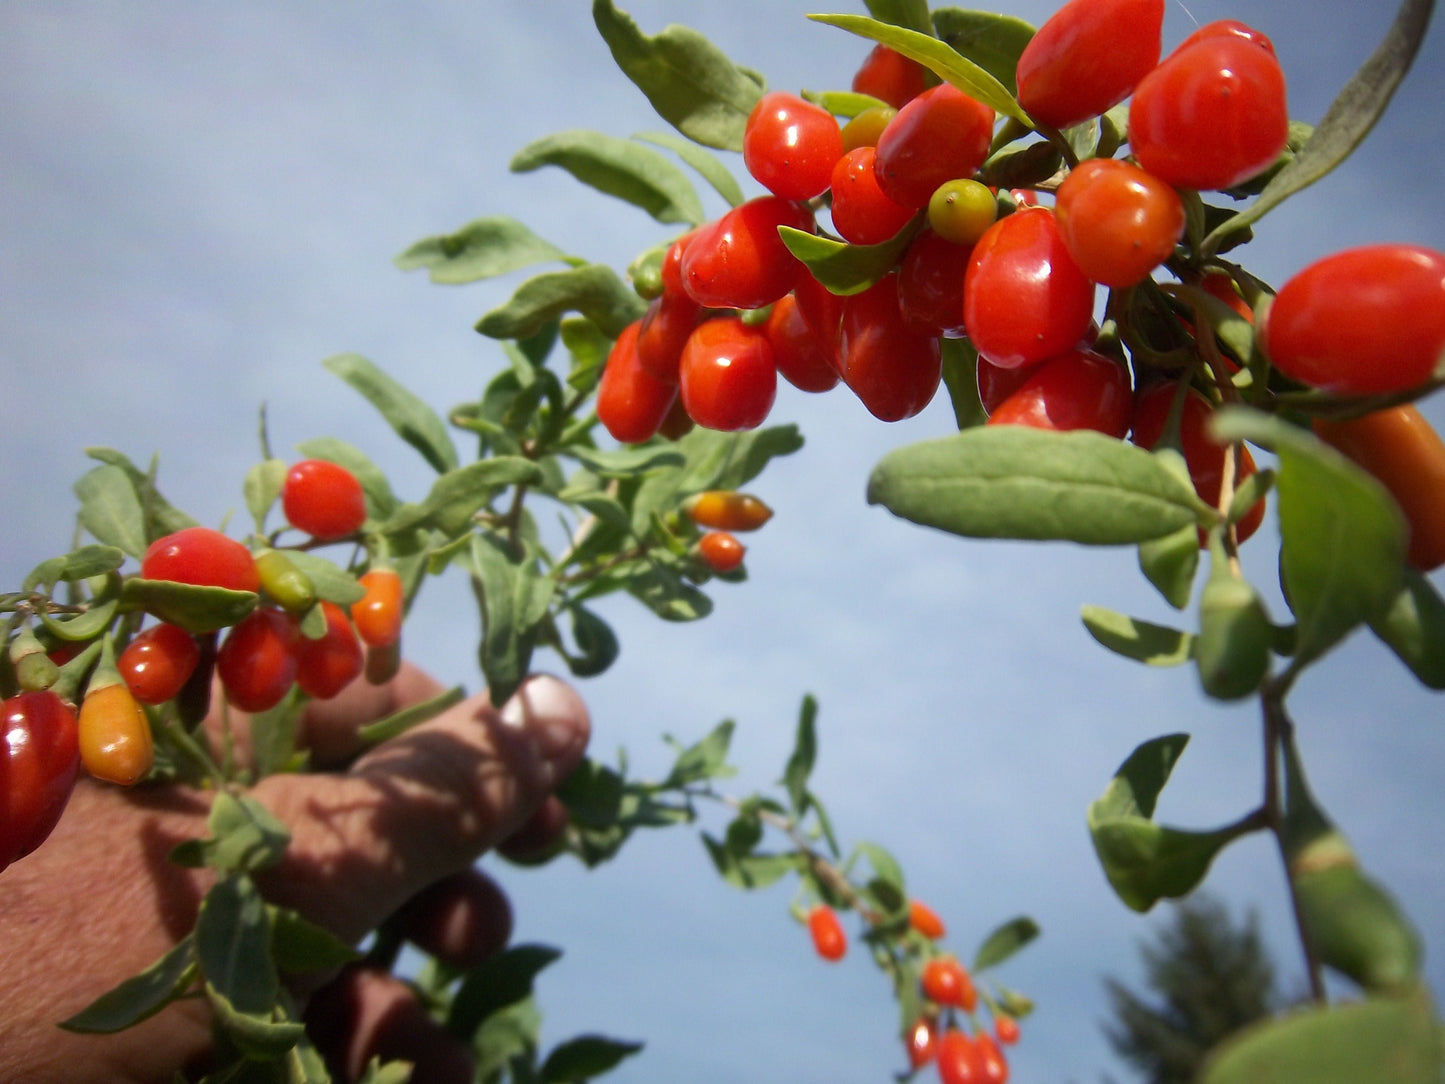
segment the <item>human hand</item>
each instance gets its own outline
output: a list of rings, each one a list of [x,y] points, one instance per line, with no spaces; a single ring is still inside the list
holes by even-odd
[[[264,895],[355,943],[397,911],[405,935],[446,961],[465,966],[503,945],[510,930],[510,909],[497,887],[472,866],[480,854],[521,831],[582,756],[591,729],[586,710],[576,692],[555,678],[531,677],[500,710],[478,695],[360,756],[341,772],[269,775],[250,791],[293,833],[282,863],[256,875]],[[181,1001],[132,1029],[107,1037],[70,1034],[54,1026],[121,980],[151,964],[191,929],[209,872],[173,866],[166,857],[176,843],[205,835],[210,794],[178,786],[122,789],[83,780],[46,845],[0,874],[0,940],[5,946],[7,980],[0,988],[0,1079],[31,1082],[170,1082],[178,1070],[204,1067],[210,1047],[210,1023],[204,1001]],[[354,1074],[374,1055],[418,1061],[418,1080],[471,1080],[465,1048],[434,1025],[398,981],[385,972],[353,967],[309,995],[308,1028],[339,1074]],[[306,714],[303,740],[322,761],[343,761],[355,752],[358,727],[439,692],[434,681],[406,666],[392,683],[377,688],[358,682],[333,701],[313,703]]]

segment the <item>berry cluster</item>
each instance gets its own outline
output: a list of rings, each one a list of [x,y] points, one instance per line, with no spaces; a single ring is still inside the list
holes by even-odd
[[[1018,107],[1032,123],[1004,116],[885,44],[874,47],[854,76],[851,95],[762,94],[747,121],[741,150],[748,173],[767,190],[671,243],[645,314],[617,338],[599,388],[598,417],[617,440],[633,443],[699,426],[732,431],[760,426],[774,403],[778,375],[802,390],[821,393],[842,382],[882,421],[908,419],[931,402],[944,376],[949,339],[975,359],[977,403],[989,424],[1089,431],[1182,451],[1199,497],[1228,516],[1235,544],[1257,530],[1265,504],[1231,510],[1232,495],[1257,472],[1248,447],[1223,448],[1209,438],[1209,415],[1222,403],[1311,391],[1336,397],[1411,396],[1427,390],[1445,343],[1445,256],[1413,245],[1383,245],[1339,254],[1303,271],[1271,298],[1265,285],[1203,243],[1203,230],[1219,217],[1199,193],[1249,194],[1292,154],[1284,76],[1269,38],[1235,19],[1209,23],[1162,56],[1163,0],[1070,0],[1031,37],[1013,71]],[[1319,433],[1380,474],[1411,520],[1415,564],[1430,569],[1445,559],[1445,539],[1433,499],[1414,509],[1400,477],[1439,476],[1442,449],[1416,447],[1403,467],[1372,466],[1334,428]],[[847,284],[817,273],[804,234],[856,252],[897,254]],[[1021,160],[1043,164],[1018,188]],[[1101,323],[1095,320],[1100,285],[1109,291]],[[1406,405],[1410,426],[1430,428]]]
[[[382,562],[354,577],[337,569],[338,581],[321,593],[297,562],[314,544],[356,539],[368,516],[363,487],[348,468],[315,458],[294,464],[285,475],[278,495],[289,525],[309,538],[289,551],[260,538],[251,549],[216,529],[186,526],[156,539],[146,549],[132,583],[141,601],[85,641],[51,639],[47,644],[24,624],[10,639],[9,656],[17,692],[3,702],[4,796],[0,816],[0,869],[37,848],[55,827],[82,766],[91,777],[127,786],[146,778],[156,761],[153,722],[175,717],[192,727],[207,713],[213,676],[230,705],[252,714],[276,707],[295,687],[306,697],[328,700],[364,673],[377,684],[390,679],[399,663],[404,594],[399,573]]]
[[[1021,1034],[1015,1012],[1029,1010],[1026,1002],[1006,1007],[997,996],[983,996],[993,1022],[993,1033],[979,1026],[976,1016],[981,995],[968,969],[955,956],[941,950],[937,944],[945,935],[945,926],[938,914],[923,901],[909,900],[907,927],[896,932],[896,948],[904,965],[912,970],[920,999],[918,1013],[902,1036],[911,1075],[933,1062],[943,1084],[1006,1084],[1010,1068],[1000,1046],[1016,1044]],[[804,917],[816,952],[824,961],[835,962],[846,956],[848,940],[836,910],[824,903],[815,904]],[[1016,1001],[1018,995],[1004,994]]]

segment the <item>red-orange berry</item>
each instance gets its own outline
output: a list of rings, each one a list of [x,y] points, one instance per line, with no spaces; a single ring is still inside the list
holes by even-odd
[[[807,923],[815,949],[819,956],[828,961],[838,961],[845,955],[847,947],[847,938],[836,911],[824,904],[816,904],[808,914]]]

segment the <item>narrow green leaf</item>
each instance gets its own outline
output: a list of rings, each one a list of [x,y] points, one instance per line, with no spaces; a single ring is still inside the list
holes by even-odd
[[[816,699],[809,694],[802,700],[793,748],[785,768],[783,779],[794,815],[799,819],[806,814],[811,799],[806,785],[816,761],[817,753],[816,721],[818,706]]]
[[[548,946],[533,944],[510,946],[471,970],[464,978],[451,1004],[446,1022],[447,1030],[461,1039],[470,1040],[487,1019],[500,1011],[529,997],[535,977],[562,955],[560,951]]]
[[[939,8],[932,12],[933,28],[940,39],[993,76],[1012,94],[1016,94],[1016,72],[1018,60],[1035,31],[1030,24],[1021,19],[1008,15],[954,8]]]
[[[513,157],[509,167],[512,172],[525,173],[550,165],[564,169],[585,184],[640,208],[660,222],[699,225],[704,219],[704,213],[696,192],[685,176],[663,156],[650,148],[596,131],[574,129],[553,134],[528,144]]]
[[[882,100],[871,95],[847,91],[817,91],[803,90],[801,95],[804,99],[822,107],[831,114],[851,119],[868,109],[888,105]]]
[[[479,531],[472,535],[470,551],[474,589],[481,612],[483,636],[479,649],[479,660],[494,702],[501,703],[511,696],[528,672],[538,624],[546,614],[555,586],[555,582],[538,574],[535,562],[529,555],[516,553],[508,542],[489,531]]]
[[[570,672],[579,677],[596,676],[609,668],[620,654],[620,645],[616,635],[609,624],[594,612],[578,603],[569,608],[572,632],[579,654],[565,656]]]
[[[1000,114],[1010,117],[1031,128],[1033,124],[1007,87],[984,67],[961,55],[950,45],[928,34],[895,26],[862,16],[850,15],[810,15],[809,18],[881,43],[922,64],[943,79]]]
[[[1182,665],[1191,657],[1193,637],[1183,631],[1153,624],[1096,606],[1084,606],[1082,612],[1082,619],[1090,634],[1103,646],[1125,657],[1153,666],[1165,667]]]
[[[995,929],[984,939],[976,953],[970,970],[976,973],[998,965],[1012,956],[1039,936],[1041,931],[1037,923],[1027,916],[1020,916],[1005,923]]]
[[[534,461],[518,456],[494,456],[448,470],[437,478],[425,499],[421,503],[403,505],[381,527],[388,534],[405,532],[421,528],[433,528],[450,537],[464,532],[470,524],[472,517],[505,487],[541,481],[541,470]]]
[[[969,537],[1062,540],[1095,545],[1135,543],[1168,534],[1196,521],[1194,490],[1137,446],[1091,431],[1056,433],[1017,426],[975,427],[948,437],[905,446],[883,457],[870,476],[867,494],[869,504],[881,504],[904,519]]]
[[[178,625],[193,633],[211,632],[234,625],[253,610],[258,600],[256,593],[158,580],[149,580],[129,576],[124,582],[121,597],[122,606],[129,609],[141,609],[167,622]]]
[[[1311,136],[1289,164],[1279,171],[1247,208],[1215,228],[1203,241],[1200,250],[1206,254],[1217,251],[1225,236],[1250,225],[1292,195],[1323,177],[1347,158],[1364,139],[1385,110],[1399,84],[1409,70],[1427,31],[1435,0],[1404,0],[1385,38],[1338,95]]]
[[[209,838],[186,841],[175,848],[171,855],[178,864],[190,866],[205,866],[229,873],[249,872],[273,866],[279,861],[290,839],[289,830],[263,806],[252,797],[220,791],[214,800],[208,818]]]
[[[979,397],[977,377],[978,354],[966,338],[946,338],[941,341],[942,379],[948,391],[958,429],[963,430],[984,424],[988,416]]]
[[[1228,843],[1256,827],[1249,819],[1211,832],[1184,831],[1155,824],[1151,819],[1157,799],[1189,737],[1177,734],[1154,739],[1139,746],[1127,759],[1101,797],[1088,807],[1088,824],[1095,850],[1112,888],[1127,906],[1141,912],[1149,910],[1160,898],[1177,898],[1193,890],[1206,874],[1215,855]]]
[[[744,202],[744,193],[733,175],[717,157],[693,141],[682,138],[671,132],[653,131],[634,133],[632,138],[645,141],[671,150],[708,182],[719,195],[731,206],[737,206]]]
[[[305,1031],[302,1022],[286,1019],[277,1008],[261,1011],[243,1011],[238,1009],[230,998],[221,990],[209,984],[205,988],[207,1002],[216,1018],[216,1023],[229,1042],[248,1059],[247,1067],[258,1062],[269,1063],[285,1058],[304,1037]]]
[[[143,509],[132,482],[124,470],[112,465],[102,465],[89,471],[74,483],[73,491],[81,503],[78,515],[81,526],[102,544],[113,546],[138,559],[144,554],[147,544]]]
[[[808,266],[814,277],[834,294],[846,296],[862,292],[896,267],[903,252],[916,233],[922,219],[920,215],[890,240],[874,245],[856,245],[785,226],[778,227],[779,235],[791,253]]]
[[[574,1082],[586,1081],[610,1071],[627,1058],[643,1049],[644,1043],[624,1041],[593,1035],[583,1035],[558,1044],[549,1054],[543,1064],[540,1075],[543,1084],[570,1084]]]
[[[279,981],[270,955],[271,933],[267,908],[250,878],[242,874],[222,877],[206,894],[199,909],[195,931],[197,957],[208,987],[221,994],[235,1012],[270,1017],[279,992]]]
[[[1400,998],[1379,997],[1356,1002],[1305,1008],[1246,1027],[1213,1050],[1199,1077],[1200,1084],[1293,1084],[1304,1081],[1371,1081],[1380,1084],[1439,1084],[1445,1062],[1436,1012],[1423,988]]]
[[[866,858],[873,873],[866,885],[868,894],[886,914],[897,914],[907,908],[909,900],[906,889],[902,868],[890,852],[875,843],[864,841],[857,844],[857,851]]]
[[[675,448],[667,445],[644,445],[640,446],[628,446],[606,451],[579,447],[568,449],[567,453],[596,475],[604,477],[625,477],[646,473],[660,468],[682,466],[686,461],[683,454]]]
[[[438,473],[455,468],[458,462],[455,448],[440,417],[421,400],[368,360],[356,354],[334,355],[322,362],[324,366],[349,384],[373,404],[402,439],[414,447]]]
[[[196,520],[168,503],[155,487],[154,480],[156,465],[154,459],[149,470],[142,471],[120,452],[106,447],[86,447],[85,452],[88,457],[123,470],[132,483],[143,510],[145,521],[145,534],[148,541],[196,524]]]
[[[1432,689],[1445,689],[1445,601],[1427,577],[1413,569],[1405,569],[1403,588],[1386,612],[1370,622],[1372,630],[1410,669],[1423,684]]]
[[[648,563],[639,567],[638,571],[626,577],[625,586],[628,592],[664,620],[682,622],[697,620],[707,616],[712,611],[712,602],[707,596],[682,578],[674,569],[655,563]]]
[[[642,91],[661,117],[694,141],[713,148],[740,151],[747,117],[764,90],[760,77],[736,65],[703,35],[688,27],[670,25],[653,37],[642,34],[634,20],[608,0],[593,0],[593,20],[622,72]]]
[[[1139,565],[1146,578],[1173,607],[1182,610],[1192,597],[1194,582],[1199,562],[1199,532],[1195,524],[1189,524],[1170,534],[1139,543]]]
[[[360,958],[360,953],[337,937],[331,931],[304,918],[297,912],[289,908],[273,907],[269,909],[272,936],[271,949],[276,966],[283,971],[294,973],[330,971]]]
[[[726,720],[719,724],[701,740],[680,752],[669,774],[667,786],[676,787],[695,782],[701,782],[731,774],[725,761],[736,724],[731,720]]]
[[[125,980],[58,1026],[76,1033],[110,1034],[127,1029],[158,1012],[184,993],[197,976],[194,935],[188,934],[158,960],[143,971]]]
[[[79,547],[68,554],[47,559],[30,572],[22,583],[21,592],[28,593],[39,588],[47,591],[60,582],[72,583],[118,570],[125,563],[126,555],[119,547],[89,544]]]
[[[488,217],[470,223],[453,233],[429,237],[415,243],[395,259],[395,265],[403,271],[427,267],[432,281],[441,284],[462,284],[502,275],[543,262],[564,262],[569,258],[561,250],[539,237],[523,224],[509,217]]]
[[[615,337],[631,322],[642,315],[646,304],[617,275],[611,268],[601,264],[587,264],[567,270],[541,274],[523,282],[509,301],[485,314],[477,323],[476,330],[486,336],[498,339],[522,339],[533,335],[549,322],[559,319],[564,313],[575,311],[588,318],[606,334]]]
[[[357,733],[362,743],[368,745],[379,743],[397,736],[435,717],[464,699],[466,694],[460,685],[453,687],[425,700],[399,710],[381,719],[360,728]]]
[[[747,891],[765,888],[799,869],[799,860],[795,854],[740,853],[704,832],[702,838],[718,873],[728,885]]]
[[[248,509],[255,523],[257,532],[264,533],[266,516],[280,496],[289,467],[284,460],[272,458],[253,465],[248,471],[243,482],[243,495]]]
[[[924,33],[932,33],[927,0],[866,0],[866,6],[871,16],[876,20]]]
[[[1248,440],[1272,449],[1278,457],[1278,510],[1282,542],[1281,568],[1288,601],[1297,619],[1298,632],[1292,669],[1298,670],[1330,649],[1357,626],[1383,617],[1396,600],[1402,584],[1408,530],[1397,505],[1378,481],[1308,432],[1282,420],[1239,408],[1219,411],[1212,419],[1213,434],[1220,440]]]

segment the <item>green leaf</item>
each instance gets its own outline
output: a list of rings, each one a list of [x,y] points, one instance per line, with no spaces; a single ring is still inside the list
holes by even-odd
[[[873,873],[865,886],[866,894],[887,914],[898,914],[907,908],[909,902],[902,869],[891,853],[876,844],[864,841],[857,844],[856,851],[866,858]]]
[[[182,995],[197,976],[194,935],[188,934],[158,960],[143,971],[125,980],[58,1026],[76,1033],[110,1034],[124,1030],[152,1016]]]
[[[214,631],[234,625],[253,610],[258,600],[257,593],[168,581],[130,577],[125,580],[121,595],[121,606],[130,609],[141,609],[161,619],[197,634]]]
[[[701,740],[680,752],[667,778],[665,785],[670,788],[682,787],[695,782],[702,782],[730,775],[732,771],[725,762],[735,726],[734,720],[725,720],[719,724]]]
[[[976,953],[970,970],[975,973],[994,967],[1008,959],[1039,936],[1041,931],[1037,923],[1027,916],[1020,916],[999,926],[984,939]]]
[[[697,620],[707,616],[712,611],[712,603],[708,596],[685,581],[674,569],[655,563],[648,563],[639,567],[638,571],[627,576],[625,586],[628,592],[664,620],[682,622]]]
[[[450,234],[429,237],[415,243],[395,259],[396,266],[404,271],[424,267],[429,269],[431,281],[441,284],[462,284],[502,275],[539,263],[569,260],[567,255],[512,218],[500,216],[479,219]]]
[[[1126,906],[1141,912],[1149,910],[1160,898],[1175,898],[1187,894],[1201,881],[1218,850],[1255,826],[1247,820],[1212,832],[1188,832],[1156,825],[1152,820],[1155,804],[1189,736],[1175,733],[1143,743],[1127,758],[1101,797],[1088,807],[1088,824],[1095,849],[1110,885]]]
[[[1139,565],[1146,578],[1175,609],[1183,609],[1191,598],[1198,565],[1200,548],[1198,528],[1192,523],[1172,533],[1139,543]]]
[[[1200,1084],[1294,1084],[1306,1081],[1370,1081],[1374,1084],[1439,1084],[1445,1064],[1438,1021],[1429,997],[1422,989],[1398,998],[1379,997],[1352,1003],[1310,1007],[1252,1025],[1231,1036],[1212,1052],[1199,1077]]]
[[[778,233],[790,252],[806,265],[817,280],[835,294],[845,296],[862,292],[896,267],[903,252],[916,233],[922,217],[917,217],[890,240],[874,245],[856,245],[785,226],[778,227]]]
[[[1407,568],[1404,574],[1404,585],[1387,611],[1370,622],[1372,630],[1410,669],[1423,684],[1432,689],[1445,689],[1445,601],[1427,577],[1413,569]]]
[[[724,164],[714,155],[696,143],[670,132],[650,131],[635,133],[632,138],[645,141],[671,150],[693,169],[731,206],[737,206],[744,202],[745,196],[739,184]]]
[[[271,933],[267,908],[250,878],[243,875],[224,876],[208,891],[200,904],[195,931],[197,957],[208,988],[220,994],[236,1013],[270,1016],[279,992],[279,981],[270,955]]]
[[[924,33],[932,33],[927,0],[865,0],[866,6],[871,16],[877,20]]]
[[[125,564],[126,553],[117,547],[89,544],[80,547],[65,555],[47,559],[30,572],[22,583],[21,592],[28,593],[39,588],[48,591],[60,582],[71,583],[97,576],[102,576],[117,570]]]
[[[541,470],[534,461],[518,456],[494,456],[446,471],[437,478],[425,499],[421,503],[403,505],[381,528],[388,534],[409,531],[418,528],[436,528],[449,538],[468,530],[474,515],[507,486],[536,483],[541,480]]]
[[[686,462],[683,453],[668,444],[648,444],[635,446],[627,446],[605,451],[580,447],[567,450],[567,454],[573,457],[594,474],[604,477],[624,477],[646,473],[660,468],[680,466]]]
[[[810,19],[840,28],[885,45],[918,62],[974,99],[990,107],[997,113],[1010,117],[1030,128],[1034,125],[1007,87],[985,68],[959,54],[952,46],[930,35],[855,15],[808,15]]]
[[[373,514],[379,517],[385,517],[393,511],[397,503],[386,476],[365,453],[353,445],[334,437],[322,437],[305,441],[297,445],[297,450],[305,457],[330,461],[347,468],[360,482]]]
[[[102,465],[89,471],[74,483],[73,490],[81,504],[78,516],[81,526],[102,544],[113,546],[138,559],[145,553],[147,542],[142,506],[130,479],[124,470],[110,465]]]
[[[194,519],[177,509],[164,499],[154,485],[156,464],[153,460],[149,471],[142,471],[120,452],[106,447],[86,447],[86,455],[102,463],[117,467],[124,471],[130,480],[142,507],[145,519],[145,534],[148,541],[196,524]]]
[[[533,944],[523,944],[509,947],[470,970],[463,979],[448,1011],[446,1027],[455,1036],[469,1041],[487,1019],[501,1010],[530,997],[533,981],[540,972],[561,956],[561,952],[548,946]]]
[[[383,1064],[378,1057],[374,1057],[368,1063],[362,1076],[356,1084],[408,1084],[412,1079],[413,1063],[400,1061],[388,1061]],[[319,1077],[318,1080],[329,1080],[329,1077]]]
[[[963,430],[984,424],[988,417],[979,397],[977,378],[977,352],[966,338],[946,338],[941,341],[942,379],[948,391],[958,429]]]
[[[762,81],[755,74],[737,66],[702,34],[688,27],[670,25],[655,36],[644,36],[628,13],[618,10],[611,0],[593,0],[593,20],[622,72],[642,91],[659,115],[689,138],[712,148],[740,151],[747,118],[763,91]]]
[[[615,337],[630,323],[642,315],[646,305],[617,275],[611,268],[601,264],[586,264],[568,270],[541,274],[523,281],[509,301],[485,314],[477,323],[476,330],[486,336],[498,339],[522,339],[533,335],[548,323],[571,311],[579,312],[593,322],[606,334]]]
[[[643,1048],[643,1044],[608,1038],[601,1035],[581,1035],[555,1046],[542,1064],[542,1081],[546,1084],[568,1084],[572,1081],[585,1081],[609,1072]]]
[[[914,522],[970,537],[1068,541],[1100,545],[1135,543],[1168,534],[1195,522],[1197,497],[1191,488],[1139,447],[1090,431],[1055,433],[1019,426],[976,427],[947,437],[906,446],[887,455],[873,470],[868,486],[867,500]]]
[[[1225,236],[1252,224],[1282,201],[1326,175],[1349,156],[1363,140],[1386,109],[1398,85],[1409,70],[1427,30],[1434,5],[1433,0],[1404,0],[1385,38],[1338,95],[1311,136],[1290,162],[1274,176],[1248,208],[1216,227],[1202,242],[1201,251],[1206,255],[1217,250]]]
[[[698,225],[704,220],[704,212],[694,189],[685,176],[661,154],[638,143],[594,131],[575,129],[552,134],[528,144],[513,157],[509,167],[512,172],[525,173],[550,165],[562,168],[587,185],[643,209],[659,222]]]
[[[1019,57],[1035,32],[1030,24],[1016,17],[984,11],[973,11],[954,8],[940,8],[932,12],[932,23],[938,37],[994,77],[1012,94],[1016,94],[1016,70]]]
[[[208,828],[211,834],[208,838],[184,841],[172,850],[172,860],[181,865],[192,867],[206,866],[226,873],[249,872],[267,868],[279,862],[290,839],[289,829],[254,798],[222,791],[215,796],[208,818]]]
[[[334,355],[322,362],[324,366],[349,384],[371,402],[399,436],[418,451],[429,464],[439,473],[455,468],[458,462],[455,448],[440,417],[427,405],[368,360],[356,354]]]
[[[268,1011],[241,1011],[224,992],[208,984],[206,988],[206,999],[225,1038],[247,1059],[242,1070],[256,1068],[258,1063],[269,1063],[285,1057],[304,1039],[305,1031],[302,1022],[289,1020],[275,1008]]]
[[[1107,648],[1125,657],[1153,666],[1165,667],[1182,665],[1191,657],[1193,638],[1188,634],[1179,630],[1153,624],[1096,606],[1084,606],[1082,612],[1083,622],[1094,639]]]
[[[281,494],[289,467],[284,460],[272,458],[253,465],[248,471],[243,482],[243,494],[248,510],[255,522],[257,533],[264,533],[267,514]]]
[[[1212,418],[1213,435],[1220,440],[1248,440],[1272,449],[1278,457],[1278,510],[1282,542],[1281,569],[1287,598],[1298,623],[1296,653],[1290,667],[1295,671],[1322,655],[1362,623],[1381,618],[1395,601],[1402,585],[1408,531],[1397,505],[1378,481],[1310,433],[1281,420],[1238,408],[1218,411]]]
[[[363,744],[376,744],[393,738],[439,715],[465,698],[464,690],[459,685],[453,687],[423,701],[410,705],[359,729],[356,734]]]
[[[804,90],[800,93],[804,99],[822,107],[831,114],[851,119],[871,108],[888,105],[882,100],[871,95],[847,91],[816,91]]]
[[[580,654],[565,656],[569,669],[575,676],[588,677],[597,675],[609,668],[619,655],[620,645],[616,635],[609,624],[594,612],[577,603],[569,608],[573,638]]]
[[[810,695],[803,698],[796,730],[793,749],[786,764],[783,779],[794,815],[799,818],[806,814],[811,797],[807,789],[807,782],[814,767],[817,755],[816,719],[818,707],[816,699]]]
[[[803,438],[797,426],[789,424],[735,433],[726,433],[698,427],[672,446],[685,455],[687,465],[679,480],[683,492],[699,492],[710,488],[738,490],[760,474],[774,457],[791,454],[803,447]]]
[[[799,861],[795,854],[741,853],[733,847],[720,842],[707,833],[703,833],[702,838],[718,873],[727,884],[746,891],[765,888],[798,869]]]
[[[318,972],[338,968],[359,958],[361,954],[337,937],[331,931],[312,922],[290,908],[270,907],[269,913],[272,936],[271,947],[272,956],[278,968],[289,973]]]
[[[481,612],[483,636],[479,651],[479,660],[494,702],[500,704],[509,699],[528,672],[538,624],[546,615],[555,587],[555,582],[537,573],[535,560],[525,554],[518,554],[507,541],[489,531],[479,531],[472,536],[470,551],[474,589]]]

